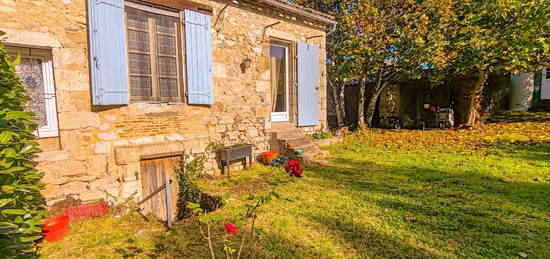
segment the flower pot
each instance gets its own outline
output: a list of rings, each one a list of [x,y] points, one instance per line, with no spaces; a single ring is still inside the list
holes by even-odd
[[[278,152],[267,151],[269,152],[264,152],[262,153],[263,163],[266,165],[268,165],[270,161],[277,158],[278,156]]]
[[[59,240],[65,236],[68,232],[69,228],[69,217],[66,215],[47,219],[42,226],[42,232],[45,240],[51,242],[55,242]]]

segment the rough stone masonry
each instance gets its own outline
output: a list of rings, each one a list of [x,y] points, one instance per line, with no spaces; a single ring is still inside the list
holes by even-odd
[[[213,46],[214,104],[210,107],[174,104],[132,103],[126,106],[108,107],[95,107],[91,106],[86,8],[86,0],[0,0],[0,29],[8,34],[2,39],[6,45],[25,46],[52,49],[59,127],[59,138],[39,139],[43,151],[36,159],[39,170],[45,172],[44,182],[48,184],[43,193],[48,200],[53,201],[68,194],[77,194],[84,200],[105,197],[105,191],[116,197],[126,197],[140,191],[139,174],[139,156],[153,155],[171,150],[192,153],[204,153],[209,143],[219,141],[229,144],[240,143],[252,143],[256,154],[269,149],[269,137],[266,132],[271,128],[271,91],[269,61],[269,38],[277,38],[292,42],[305,41],[308,36],[323,35],[306,41],[321,47],[320,121],[319,126],[305,129],[311,131],[326,127],[325,32],[324,26],[303,21],[299,18],[272,10],[241,4],[235,1],[220,15],[226,1],[199,1],[213,9],[212,20],[220,18],[212,30]],[[206,166],[210,173],[217,173],[219,169],[211,153]],[[243,72],[241,64],[246,57],[252,59],[251,68]],[[264,26],[280,22],[266,30]]]

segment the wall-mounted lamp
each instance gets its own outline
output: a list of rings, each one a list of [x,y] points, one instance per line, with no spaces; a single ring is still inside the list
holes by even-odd
[[[252,60],[248,57],[246,57],[241,64],[242,71],[243,73],[247,70],[245,69],[251,68],[251,66]]]

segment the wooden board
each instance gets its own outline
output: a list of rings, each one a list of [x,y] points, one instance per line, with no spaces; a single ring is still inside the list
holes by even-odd
[[[177,202],[178,192],[177,179],[174,171],[179,168],[179,164],[181,160],[181,156],[173,156],[169,157],[143,160],[140,162],[141,166],[141,176],[142,198],[147,197],[147,196],[165,183],[167,177],[172,180],[171,189],[172,219],[176,216],[177,210]],[[162,191],[153,196],[152,198],[141,205],[142,211],[146,213],[153,213],[158,218],[163,221],[167,221],[165,190]]]

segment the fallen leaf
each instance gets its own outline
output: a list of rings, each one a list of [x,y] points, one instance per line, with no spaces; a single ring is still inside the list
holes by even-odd
[[[411,217],[406,216],[405,219],[407,222],[411,222],[415,221],[415,219]]]
[[[528,254],[521,252],[520,254],[519,252],[519,256],[523,258],[527,258],[528,256]]]

